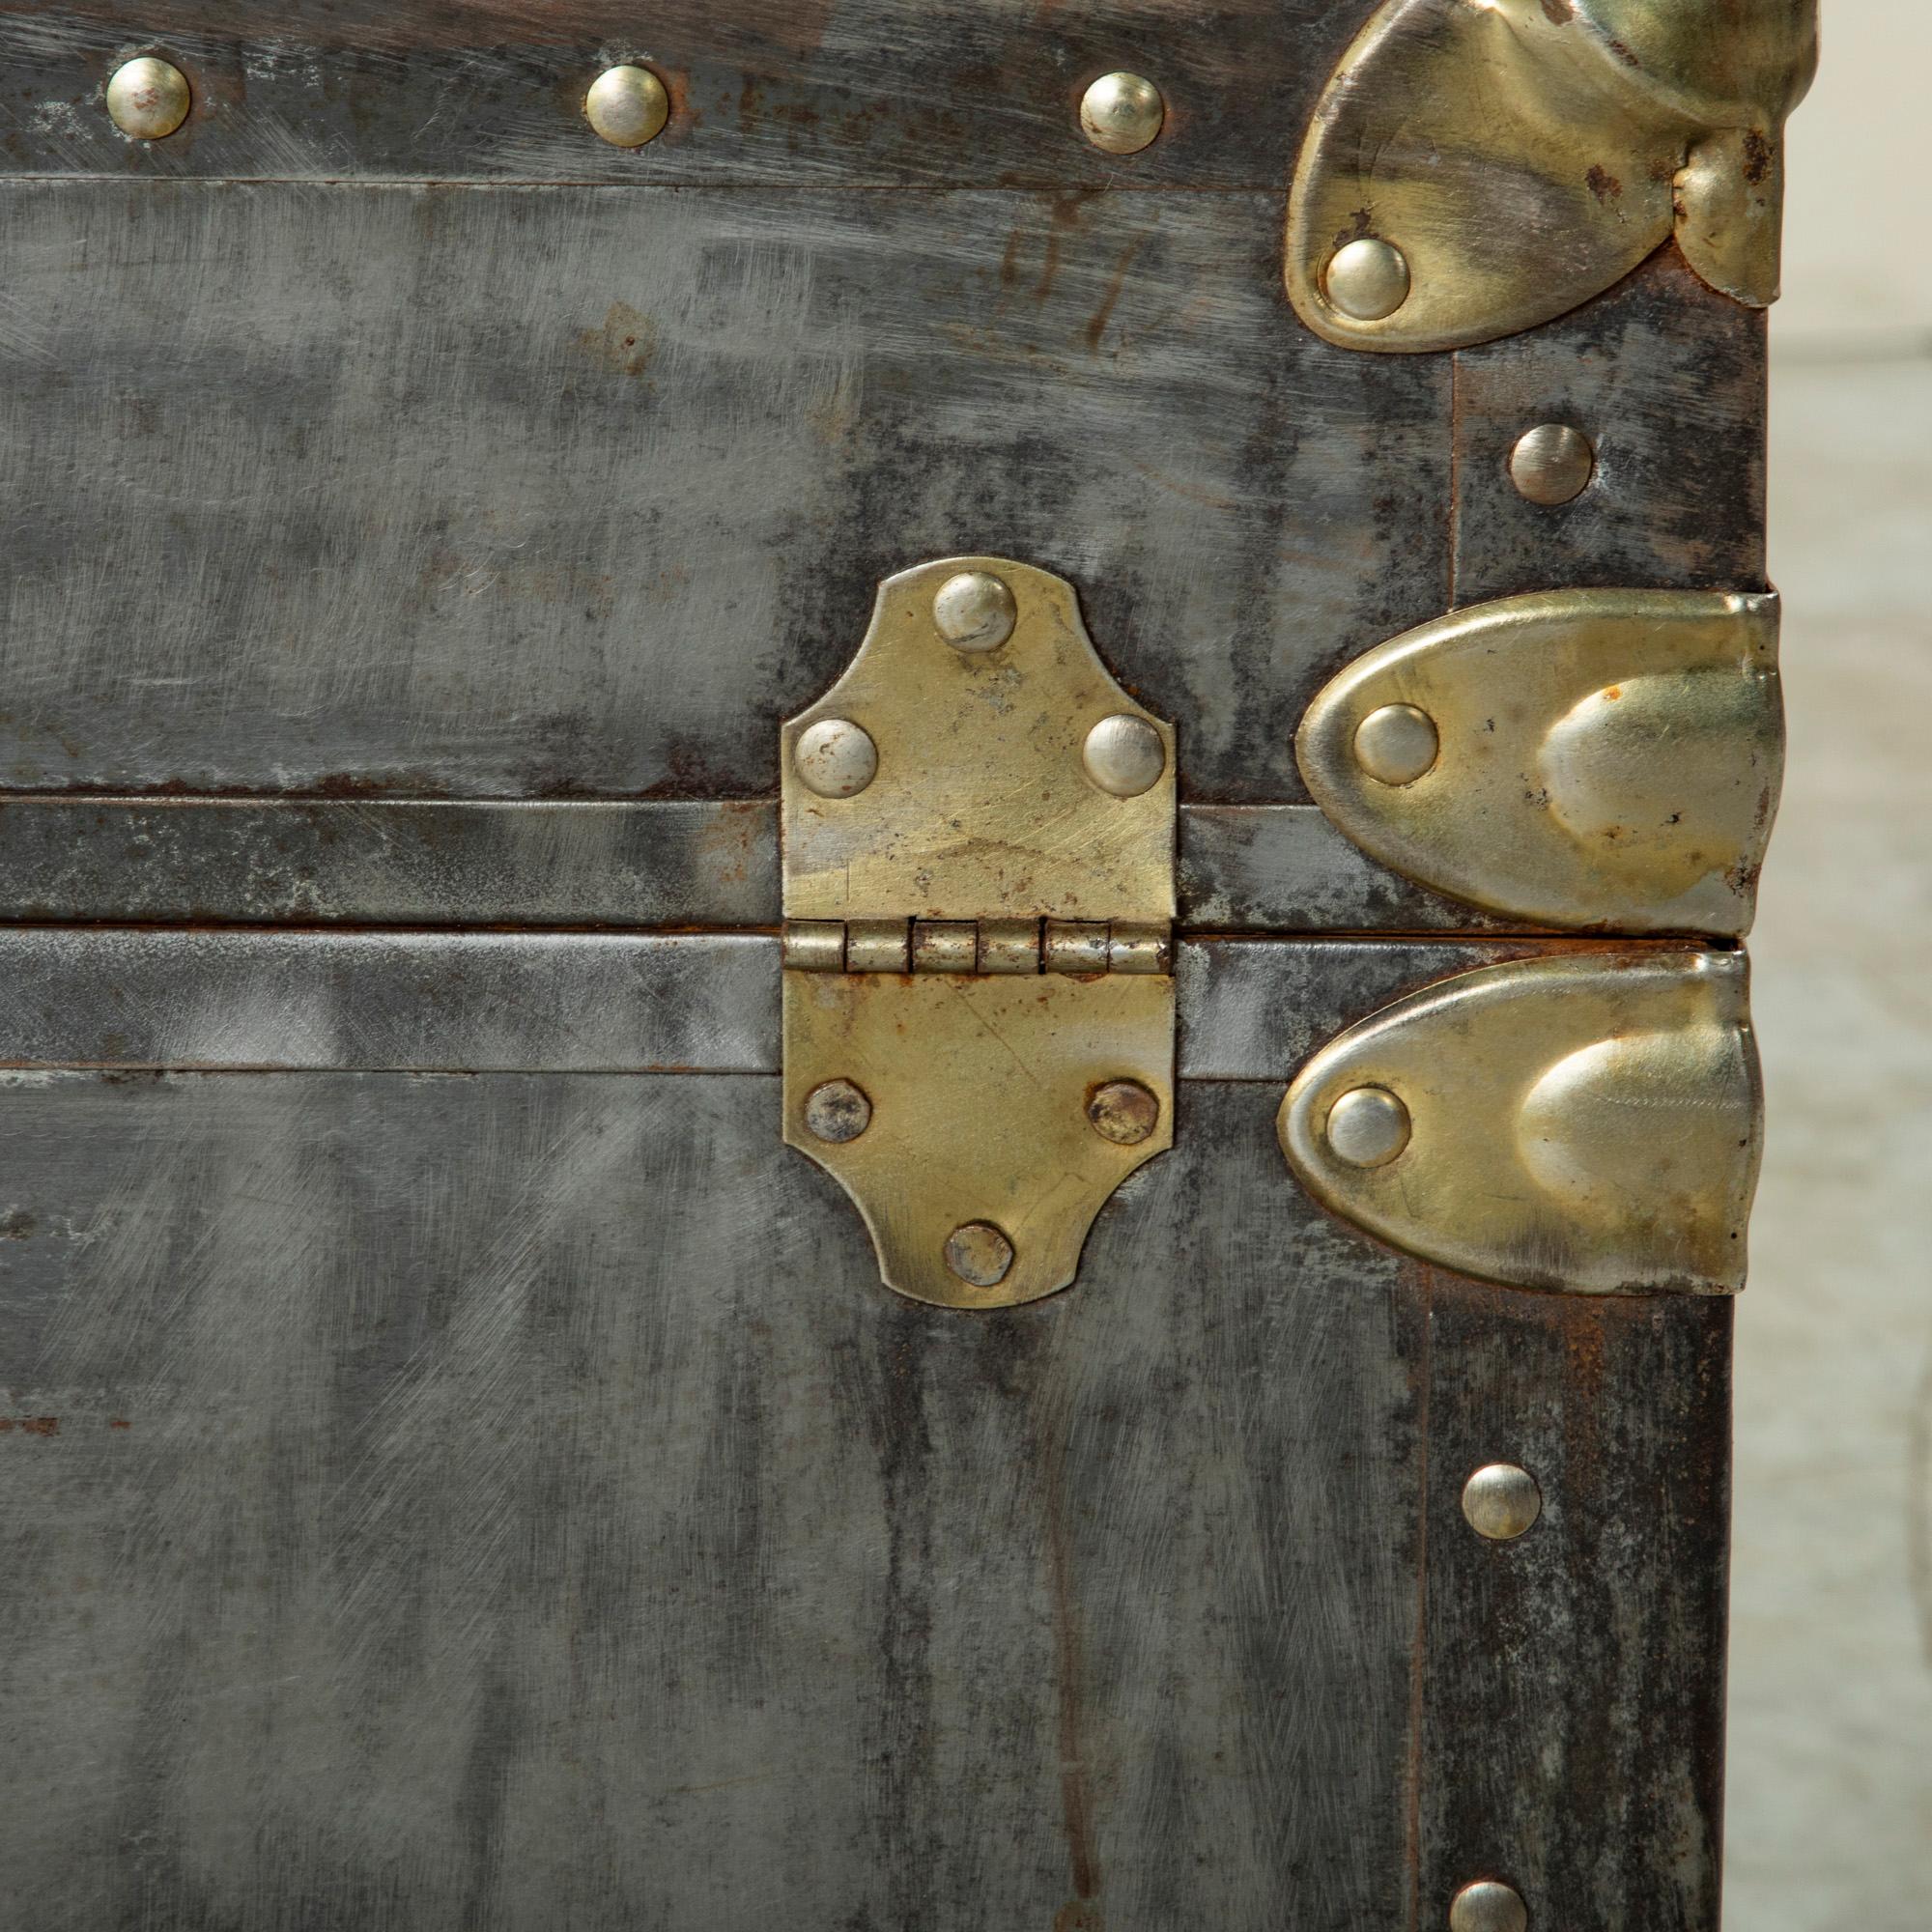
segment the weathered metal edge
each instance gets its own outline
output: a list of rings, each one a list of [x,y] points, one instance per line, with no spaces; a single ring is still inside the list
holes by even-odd
[[[765,933],[651,934],[195,929],[115,926],[0,927],[0,1067],[143,1070],[780,1073],[780,939]],[[1500,960],[1575,946],[1559,940],[1225,939],[1187,941],[1176,950],[1181,1079],[1285,1083],[1318,1046],[1338,1031],[1431,980]]]
[[[763,926],[779,922],[778,809],[774,799],[658,802],[334,800],[0,794],[0,921],[389,926],[596,927]],[[1411,884],[1362,854],[1311,805],[1182,806],[1179,810],[1179,918],[1201,928],[1246,932],[1478,932],[1520,929]]]

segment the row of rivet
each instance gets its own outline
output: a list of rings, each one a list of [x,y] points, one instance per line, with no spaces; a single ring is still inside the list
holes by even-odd
[[[1410,1144],[1412,1126],[1409,1112],[1398,1095],[1379,1086],[1365,1086],[1345,1092],[1331,1105],[1323,1128],[1324,1138],[1338,1158],[1365,1169],[1385,1166],[1399,1158]],[[1492,1463],[1477,1469],[1465,1482],[1461,1499],[1463,1514],[1474,1532],[1492,1542],[1512,1542],[1527,1533],[1542,1513],[1542,1493],[1534,1477],[1518,1463]],[[1372,774],[1389,783],[1408,782],[1435,762],[1436,738],[1432,721],[1411,706],[1389,706],[1366,719],[1357,737],[1357,752]],[[1500,1880],[1485,1879],[1461,1887],[1450,1905],[1449,1932],[1526,1932],[1529,1915],[1520,1892]]]
[[[826,974],[1092,975],[1114,973],[1160,977],[1171,970],[1171,934],[1166,927],[1139,923],[1041,920],[900,921],[787,921],[782,931],[782,962],[787,970]]]
[[[629,63],[609,67],[589,85],[582,103],[585,120],[596,136],[616,147],[636,150],[653,141],[669,122],[670,97],[663,79],[648,68]],[[183,127],[193,100],[187,77],[173,63],[150,54],[127,62],[109,78],[104,99],[112,122],[130,137],[150,141],[164,139]],[[1161,132],[1166,107],[1157,87],[1141,76],[1119,71],[1100,76],[1086,89],[1079,107],[1080,129],[1092,145],[1114,156],[1128,156],[1146,150]]]

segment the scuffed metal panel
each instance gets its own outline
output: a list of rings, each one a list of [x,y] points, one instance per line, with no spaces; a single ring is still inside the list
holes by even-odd
[[[774,935],[204,930],[71,926],[0,928],[0,1065],[175,1069],[779,1072],[780,940]],[[1378,941],[1237,939],[1185,942],[1177,949],[1178,1066],[1182,1079],[1287,1081],[1323,1039],[1433,979],[1552,948],[1537,941],[1391,944]]]
[[[40,791],[205,791],[333,797],[757,797],[777,789],[778,724],[827,687],[863,635],[879,581],[912,561],[975,550],[1023,558],[1073,580],[1111,669],[1158,714],[1182,717],[1182,785],[1208,800],[1298,798],[1291,740],[1304,703],[1349,658],[1441,610],[1447,582],[1448,367],[1356,356],[1308,336],[1277,294],[1274,196],[375,188],[97,183],[2,185],[12,320],[0,339],[10,703],[0,707],[0,787]]]
[[[1423,1924],[1435,1923],[1457,1887],[1474,1875],[1495,1875],[1517,1885],[1539,1921],[1708,1931],[1719,1923],[1729,1519],[1731,1305],[1726,1299],[1577,1297],[1513,1293],[1417,1268],[1415,1290],[1427,1311],[1428,1343],[1422,1353],[1428,1417],[1427,1596],[1418,1666]],[[1515,1543],[1487,1543],[1463,1521],[1459,1495],[1469,1473],[1498,1458],[1529,1468],[1545,1498],[1538,1524]]]
[[[490,802],[8,797],[0,793],[0,916],[8,920],[380,925],[609,926],[648,927],[770,925],[780,920],[777,812],[771,801]]]
[[[1280,1173],[1267,1086],[1185,1089],[1180,1142],[1103,1210],[1077,1292],[979,1319],[914,1306],[879,1288],[866,1238],[835,1183],[776,1140],[769,1079],[13,1075],[0,1341],[12,1412],[56,1419],[45,1433],[0,1432],[8,1487],[1,1692],[22,1748],[0,1755],[0,1854],[22,1923],[190,1927],[328,1920],[375,1929],[1054,1925],[1152,1932],[1201,1918],[1236,1932],[1402,1921],[1419,1492],[1411,1320],[1396,1264],[1312,1210]]]
[[[1706,287],[1672,249],[1666,249],[1606,295],[1546,327],[1456,355],[1457,444],[1454,603],[1463,606],[1520,592],[1575,587],[1765,590],[1766,318]],[[1509,477],[1508,455],[1522,433],[1545,422],[1581,430],[1598,453],[1595,478],[1577,500],[1552,510],[1523,499]]]

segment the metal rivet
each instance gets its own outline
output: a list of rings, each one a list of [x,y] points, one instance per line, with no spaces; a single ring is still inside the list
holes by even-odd
[[[1388,1164],[1401,1154],[1409,1142],[1411,1129],[1408,1112],[1398,1096],[1378,1087],[1360,1087],[1343,1094],[1329,1109],[1324,1131],[1328,1146],[1337,1157],[1356,1167],[1375,1168]]]
[[[1595,452],[1588,439],[1568,425],[1546,424],[1530,429],[1516,443],[1509,459],[1510,475],[1520,496],[1539,505],[1554,507],[1573,501],[1589,485],[1595,469]]]
[[[816,795],[836,799],[848,798],[867,788],[877,772],[877,750],[871,738],[860,725],[848,720],[831,719],[815,722],[801,734],[794,749],[794,765],[800,779]]]
[[[641,147],[655,138],[668,124],[669,105],[667,91],[658,76],[647,69],[634,65],[618,65],[605,71],[591,85],[584,99],[584,113],[592,130],[608,143],[626,149]]]
[[[1090,779],[1101,789],[1117,797],[1127,798],[1143,794],[1158,781],[1165,769],[1165,747],[1157,730],[1146,720],[1126,714],[1118,714],[1102,719],[1090,729],[1083,747],[1083,763]]]
[[[192,101],[188,82],[181,71],[168,62],[151,55],[128,61],[110,76],[104,96],[110,118],[123,132],[141,140],[160,140],[174,133],[187,118]]]
[[[1509,1885],[1486,1879],[1463,1887],[1456,1894],[1449,1912],[1449,1932],[1528,1932],[1528,1912],[1520,1895]]]
[[[958,651],[980,654],[997,649],[1010,639],[1016,624],[1017,609],[1012,591],[1003,580],[989,573],[974,571],[949,577],[936,593],[933,608],[934,621],[943,639]]]
[[[1479,1468],[1466,1480],[1462,1496],[1462,1508],[1466,1520],[1479,1535],[1492,1541],[1510,1541],[1522,1535],[1537,1521],[1543,1502],[1539,1486],[1526,1469],[1510,1463],[1494,1463]]]
[[[872,1111],[869,1099],[860,1088],[845,1079],[836,1079],[819,1085],[808,1095],[805,1107],[805,1122],[810,1132],[822,1143],[844,1144],[857,1139],[868,1127]]]
[[[1433,719],[1419,708],[1405,703],[1379,706],[1363,720],[1354,734],[1353,747],[1356,762],[1369,777],[1387,786],[1404,786],[1419,779],[1435,766],[1439,753],[1439,736]]]
[[[1080,105],[1080,125],[1091,144],[1109,154],[1125,156],[1140,152],[1152,143],[1161,131],[1165,115],[1164,100],[1152,82],[1131,72],[1114,71],[1098,78],[1087,88]]]
[[[1398,246],[1377,238],[1360,238],[1342,246],[1329,260],[1322,282],[1330,304],[1348,318],[1359,321],[1379,321],[1393,314],[1406,302],[1410,291],[1410,271],[1406,258]]]
[[[998,1228],[987,1222],[970,1222],[954,1230],[945,1244],[944,1255],[948,1266],[955,1276],[973,1286],[986,1288],[997,1286],[1007,1275],[1015,1258],[1012,1244]]]
[[[1159,1102],[1154,1094],[1135,1081],[1120,1080],[1104,1083],[1093,1093],[1087,1106],[1087,1116],[1094,1128],[1105,1139],[1121,1146],[1133,1146],[1145,1141],[1154,1130],[1159,1119]]]

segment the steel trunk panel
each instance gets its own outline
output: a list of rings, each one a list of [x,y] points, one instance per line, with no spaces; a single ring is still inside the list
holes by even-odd
[[[1498,1858],[1541,1897],[1609,1923],[1698,1923],[1713,1893],[1718,1678],[1674,1667],[1721,1640],[1726,1309],[1679,1301],[1580,1306],[1465,1287],[1373,1247],[1287,1185],[1271,1142],[1272,1081],[1187,1084],[1176,1150],[1133,1179],[1100,1217],[1077,1292],[971,1320],[885,1293],[842,1195],[777,1139],[769,1076],[15,1073],[8,1076],[12,1161],[0,1348],[10,1367],[9,1724],[31,1737],[1,1829],[16,1909],[37,1923],[206,1926],[286,1922],[300,1901],[333,1924],[547,1926],[970,1925],[1407,1924],[1471,1859]],[[1462,1475],[1503,1442],[1537,1462],[1549,1518],[1508,1577],[1458,1510]]]
[[[1717,61],[1736,7],[1370,0],[808,0],[0,1],[5,696],[0,717],[0,1463],[7,1465],[0,1867],[13,1918],[48,1928],[994,1932],[1524,1932],[1718,1928],[1731,1321],[1759,1122],[1741,953],[1783,744],[1763,526],[1765,218],[1806,43],[1803,0],[1779,0],[1764,129],[1650,60]],[[891,1134],[953,1277],[996,1299],[1013,1241],[946,1193],[982,1154],[1030,1213],[1103,1178],[1074,1286],[1023,1306],[928,1307],[884,1286],[873,1135]],[[1681,208],[1660,175],[1584,170],[1576,115],[1514,156],[1484,149],[1516,112],[1609,99],[1601,127],[1649,155],[1661,99],[1711,121]],[[1577,298],[1534,327],[1470,333],[1463,270],[1518,257]],[[584,102],[600,71],[642,64],[664,87],[665,128],[635,149],[597,138]],[[110,113],[109,77],[140,55],[178,66],[186,118],[149,140]],[[1082,130],[1090,85],[1118,69],[1154,83],[1156,138],[1108,151]],[[1489,36],[1514,36],[1489,95],[1427,85]],[[1671,1160],[1722,1142],[1678,1225]],[[1442,182],[1463,198],[1449,225],[1392,232]],[[1363,175],[1344,231],[1293,218]]]

